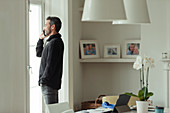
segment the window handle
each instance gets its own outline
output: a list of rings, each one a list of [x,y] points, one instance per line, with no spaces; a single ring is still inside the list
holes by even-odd
[[[27,67],[27,70],[31,72],[32,75],[33,73],[32,68],[29,64]]]

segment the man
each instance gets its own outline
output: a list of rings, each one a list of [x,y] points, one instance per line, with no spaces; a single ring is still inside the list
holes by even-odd
[[[39,84],[41,87],[43,96],[47,105],[48,104],[58,103],[58,91],[61,87],[62,72],[63,64],[63,59],[64,45],[59,32],[61,27],[61,20],[57,17],[47,17],[44,29],[42,29],[46,32],[43,34],[43,32],[41,33],[40,38],[37,44],[36,51],[36,53],[37,57],[41,57],[41,61],[39,73]],[[43,41],[43,40],[48,37],[49,37],[46,42],[45,45]],[[45,37],[44,35],[45,33]]]
[[[133,55],[139,55],[139,52],[138,47],[135,47],[133,53]]]
[[[87,43],[85,51],[85,55],[91,55],[91,51],[89,49],[89,45]]]
[[[133,55],[133,52],[135,48],[135,44],[133,43],[131,43],[128,49],[129,51],[128,50],[127,55]]]
[[[91,55],[96,55],[96,52],[91,43],[89,46],[91,53]]]

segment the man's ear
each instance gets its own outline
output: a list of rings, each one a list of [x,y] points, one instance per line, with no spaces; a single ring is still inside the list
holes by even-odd
[[[55,31],[55,25],[54,23],[51,27],[51,29],[54,29]]]

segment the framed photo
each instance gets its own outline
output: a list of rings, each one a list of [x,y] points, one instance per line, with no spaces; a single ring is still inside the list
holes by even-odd
[[[81,57],[82,59],[91,58],[100,58],[99,50],[97,41],[95,40],[80,40],[80,45]]]
[[[104,58],[120,58],[120,44],[105,44],[104,47]]]
[[[137,58],[135,57],[141,54],[140,52],[141,46],[141,41],[139,40],[126,40],[125,43],[125,45],[123,57],[126,58]]]

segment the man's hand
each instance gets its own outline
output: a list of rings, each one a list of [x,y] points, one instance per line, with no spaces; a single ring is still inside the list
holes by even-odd
[[[44,39],[45,38],[49,36],[44,36],[43,31],[40,36],[40,39]]]

